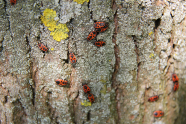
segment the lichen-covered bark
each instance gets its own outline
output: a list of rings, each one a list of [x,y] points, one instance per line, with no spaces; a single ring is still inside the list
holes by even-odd
[[[140,123],[147,124],[157,123],[166,124],[183,124],[185,121],[185,77],[185,62],[186,19],[186,2],[174,0],[124,0],[90,0],[90,3],[78,4],[70,0],[47,0],[43,1],[39,0],[17,1],[16,5],[11,5],[8,0],[0,0],[1,15],[0,20],[0,54],[0,119],[0,123],[4,124],[8,123],[23,124],[86,124],[136,124]],[[69,38],[60,42],[55,41],[50,35],[50,31],[40,22],[40,16],[46,8],[53,9],[57,12],[59,23],[66,23],[70,31]],[[109,27],[104,33],[99,33],[94,41],[87,41],[86,39],[89,33],[94,30],[93,25],[95,21],[104,21],[109,23]],[[90,106],[84,106],[80,104],[85,101],[89,101],[82,87],[82,83],[87,83],[95,97],[95,102]],[[170,76],[175,72],[180,78],[179,83],[180,87],[177,92],[173,92],[173,83]],[[54,81],[59,78],[66,79],[69,83],[69,87],[59,87]],[[166,114],[161,118],[154,118],[152,112],[156,110],[162,110]],[[43,53],[38,47],[39,42],[46,44],[49,49],[49,53]],[[77,64],[71,64],[68,57],[69,52],[73,52],[77,60]],[[102,40],[106,42],[106,45],[100,48],[94,46],[93,42],[97,40]],[[159,100],[155,102],[148,102],[148,98],[154,95],[159,95]]]
[[[35,108],[33,104],[33,94],[30,71],[30,61],[31,63],[30,48],[28,38],[32,29],[35,27],[32,25],[37,19],[34,18],[34,13],[29,10],[33,9],[35,12],[34,7],[26,5],[29,4],[33,5],[35,3],[29,2],[25,2],[19,3],[15,6],[10,5],[9,1],[1,1],[0,3],[1,7],[1,41],[2,45],[1,58],[0,64],[1,62],[1,76],[0,74],[1,84],[0,88],[1,90],[1,98],[0,107],[1,123],[5,124],[8,123],[36,123],[36,113]]]

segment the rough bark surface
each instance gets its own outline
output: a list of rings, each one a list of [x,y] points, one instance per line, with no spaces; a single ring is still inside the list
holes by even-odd
[[[78,4],[70,0],[17,0],[16,5],[11,5],[9,0],[0,0],[0,83],[0,123],[5,124],[99,124],[182,124],[186,123],[185,113],[186,107],[186,93],[184,89],[186,88],[186,30],[186,0],[90,0],[90,3]],[[69,38],[60,42],[55,41],[50,35],[50,31],[40,22],[40,16],[46,8],[53,9],[57,12],[60,23],[66,23],[70,31]],[[90,32],[94,30],[93,25],[95,21],[104,21],[109,23],[109,28],[104,32],[99,34],[95,40],[103,39],[107,44],[103,47],[99,48],[94,46],[92,41],[87,41],[86,38]],[[87,83],[95,97],[95,102],[90,106],[82,106],[81,102],[88,99],[82,88],[82,83]],[[171,77],[174,72],[179,76],[179,83],[180,87],[178,91],[173,92],[173,84]],[[54,81],[59,78],[63,78],[69,81],[69,87],[59,87]],[[46,44],[49,49],[49,53],[43,53],[38,47],[38,42],[42,42]],[[78,62],[74,65],[71,64],[68,57],[69,52],[74,52]],[[161,110],[166,114],[160,118],[154,118],[152,112],[156,110]],[[155,102],[148,102],[148,98],[154,95],[159,95],[159,100]]]

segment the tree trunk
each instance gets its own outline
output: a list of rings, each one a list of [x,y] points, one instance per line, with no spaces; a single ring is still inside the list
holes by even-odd
[[[186,94],[185,90],[186,70],[186,4],[186,0],[92,0],[79,4],[71,0],[17,0],[16,5],[11,5],[9,0],[0,0],[1,15],[0,20],[0,75],[0,124],[86,124],[182,124],[186,123],[185,113],[186,107]],[[55,10],[59,19],[58,22],[66,24],[69,29],[68,38],[59,42],[53,39],[47,27],[41,22],[40,17],[46,8]],[[94,22],[103,21],[108,22],[109,27],[105,32],[99,33],[95,39],[91,41],[87,41],[87,37],[90,32],[94,30]],[[83,82],[87,84],[95,98],[95,102],[90,105],[86,104],[86,102],[90,103],[82,86]],[[174,84],[171,77],[173,73],[177,74],[179,78],[179,87],[178,91],[173,91]],[[69,87],[60,87],[55,82],[56,79],[65,79],[69,82]],[[39,41],[46,44],[50,51],[43,53],[38,46]],[[69,56],[70,51],[75,54],[77,61],[74,65],[70,63]],[[153,117],[153,111],[160,110],[164,111],[164,116],[157,118]],[[106,42],[105,46],[98,48],[93,43],[97,40],[102,40]],[[159,94],[159,99],[154,102],[148,102],[148,98]]]

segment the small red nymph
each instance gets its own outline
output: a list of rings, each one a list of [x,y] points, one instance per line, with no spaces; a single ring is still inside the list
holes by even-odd
[[[38,46],[39,47],[41,51],[46,52],[48,51],[48,49],[43,43],[39,43]]]
[[[95,31],[93,31],[88,35],[87,40],[89,40],[89,41],[95,38],[97,34],[97,32]]]
[[[179,87],[179,83],[177,82],[175,82],[174,85],[174,91],[177,91]]]
[[[94,43],[97,47],[101,47],[105,45],[105,42],[103,41],[97,41]]]
[[[94,24],[94,28],[97,28],[95,29],[100,28],[104,28],[108,27],[108,23],[104,22],[95,22]]]
[[[88,97],[89,100],[92,104],[94,101],[94,95],[90,93],[89,92]]]
[[[70,52],[69,56],[71,63],[76,63],[76,58],[74,54],[75,53]]]
[[[179,80],[178,76],[176,74],[172,74],[172,78],[173,82],[178,82]]]
[[[83,84],[83,89],[85,93],[89,93],[91,91],[89,87],[88,88],[87,84]]]
[[[164,112],[160,110],[156,111],[153,112],[154,117],[160,117],[164,115]]]
[[[16,0],[10,0],[11,5],[15,5],[16,4]]]
[[[108,26],[108,23],[104,22],[96,22],[95,21],[94,26],[97,32],[105,32],[103,31],[107,30]]]
[[[159,96],[157,95],[153,96],[148,99],[149,102],[153,102],[158,100]]]
[[[64,86],[68,84],[68,81],[61,79],[57,79],[55,82],[58,84],[56,85]]]

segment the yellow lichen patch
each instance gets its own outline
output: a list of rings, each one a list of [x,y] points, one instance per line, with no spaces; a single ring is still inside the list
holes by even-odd
[[[103,83],[106,83],[107,81],[106,79],[105,81],[103,76],[101,76],[101,80],[99,80]]]
[[[55,50],[53,49],[55,48],[51,48],[51,51]]]
[[[52,32],[49,34],[52,35],[54,40],[59,41],[66,39],[68,36],[67,32],[69,32],[69,30],[67,26],[65,25],[67,24],[59,24],[55,27],[57,28]]]
[[[55,22],[56,23],[54,19],[56,16],[56,11],[55,11],[51,9],[45,9],[43,13],[43,16],[41,16],[41,20],[44,24],[45,26],[49,27],[50,25],[50,23],[54,23]]]
[[[81,105],[84,106],[91,106],[91,102],[89,102],[85,100],[83,101],[85,102],[81,102]]]
[[[57,22],[53,21],[49,23],[48,22],[47,26],[50,31],[54,31],[56,28],[56,23]]]
[[[99,80],[103,83],[106,83],[107,81],[103,79]]]
[[[74,0],[74,2],[77,2],[79,4],[84,4],[82,3],[87,2],[88,4],[89,0]]]
[[[50,18],[54,19],[56,16],[56,11],[51,9],[45,9],[43,13],[43,16],[49,19]]]
[[[104,94],[106,94],[107,88],[107,86],[106,83],[100,92]]]
[[[149,56],[150,58],[154,56],[154,54],[152,52]]]
[[[149,34],[149,36],[153,34],[152,30]]]
[[[51,9],[45,9],[43,13],[43,16],[41,16],[41,21],[45,24],[43,25],[47,26],[50,31],[53,31],[49,34],[52,35],[54,40],[59,41],[66,39],[68,36],[68,34],[67,34],[69,31],[68,26],[67,28],[66,24],[57,24],[57,21],[53,18],[57,17],[56,13],[57,12]]]

